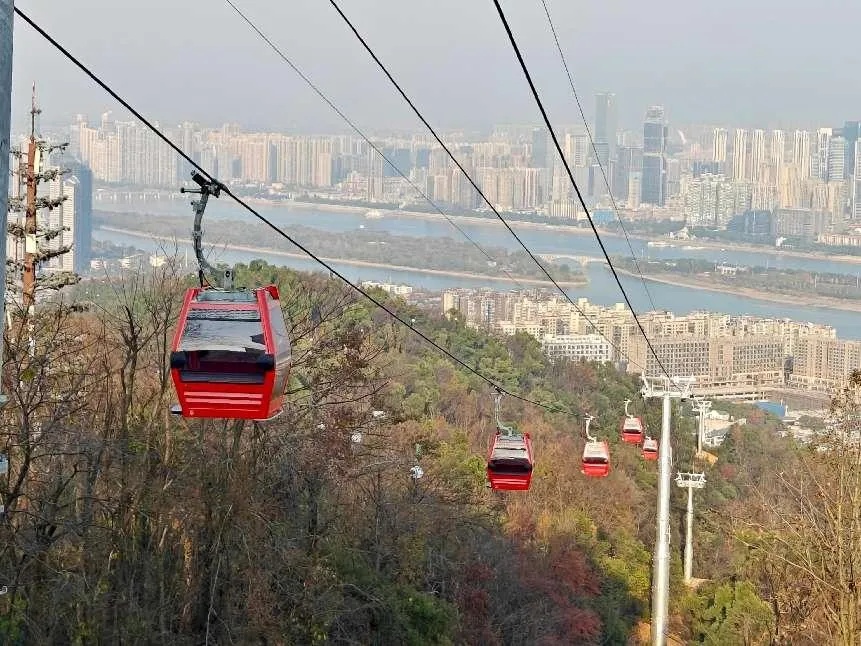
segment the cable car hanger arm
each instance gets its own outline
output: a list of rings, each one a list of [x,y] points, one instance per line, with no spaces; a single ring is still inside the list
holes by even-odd
[[[597,442],[597,438],[590,434],[590,425],[594,418],[592,415],[586,414],[584,418],[585,424],[585,434],[588,442]]]
[[[504,432],[507,438],[517,435],[512,427],[503,424],[500,419],[500,414],[501,402],[503,395],[502,390],[496,387],[495,404],[495,418],[497,429]]]
[[[214,267],[208,262],[203,253],[203,241],[202,220],[210,194],[217,199],[225,185],[217,181],[205,177],[197,171],[192,171],[192,180],[201,188],[197,189],[180,188],[180,192],[201,195],[200,199],[191,203],[195,214],[192,235],[193,248],[199,267],[198,273],[201,287],[206,286],[205,273],[208,272],[213,276],[220,287],[228,290],[233,288],[233,282],[234,272],[232,268],[222,270]]]

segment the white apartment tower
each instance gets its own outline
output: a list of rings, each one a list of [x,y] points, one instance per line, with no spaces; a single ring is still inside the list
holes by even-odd
[[[727,130],[723,128],[715,128],[713,132],[713,147],[712,162],[726,163],[727,159]]]
[[[799,179],[808,179],[811,175],[811,149],[810,132],[800,130],[796,130],[793,137],[792,162],[798,169],[799,173]]]
[[[828,177],[828,172],[829,150],[833,132],[831,128],[819,128],[817,132],[816,143],[816,161],[813,170],[815,176],[822,181],[827,181]]]
[[[752,131],[750,150],[749,175],[750,179],[754,181],[760,181],[765,179],[764,174],[768,171],[764,168],[766,157],[765,150],[765,132],[759,128]]]
[[[748,142],[747,131],[743,129],[736,129],[734,135],[732,171],[732,178],[735,180],[742,180],[746,179],[748,175],[747,164],[747,154]]]
[[[63,229],[58,235],[49,241],[40,242],[48,249],[55,250],[68,246],[70,250],[66,253],[50,259],[40,266],[44,271],[66,271],[81,274],[89,269],[91,251],[92,229],[91,215],[92,211],[92,175],[90,170],[81,164],[64,164],[71,167],[71,172],[57,177],[48,183],[48,196],[54,200],[65,194],[66,198],[59,206],[51,210],[43,212],[42,221],[47,229]]]
[[[772,130],[771,134],[769,152],[770,163],[779,171],[785,160],[786,147],[785,134],[783,130]]]
[[[826,180],[830,182],[843,182],[845,178],[845,158],[846,140],[841,136],[832,136],[829,141],[827,164],[827,175]]]
[[[855,141],[855,166],[853,174],[852,191],[852,218],[856,220],[861,220],[861,139]]]

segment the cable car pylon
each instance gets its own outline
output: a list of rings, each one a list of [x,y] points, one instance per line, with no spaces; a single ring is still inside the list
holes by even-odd
[[[700,399],[696,399],[694,403],[694,409],[698,414],[697,448],[696,458],[702,458],[705,432],[705,419],[712,406],[712,402],[707,400]]]
[[[659,481],[657,503],[657,515],[656,538],[653,560],[651,639],[652,646],[662,646],[666,645],[669,586],[670,542],[670,494],[672,463],[671,446],[671,399],[685,400],[691,398],[691,387],[694,381],[693,377],[648,377],[640,375],[643,382],[642,395],[644,399],[659,398],[663,399],[662,429],[659,452]]]
[[[686,519],[686,538],[684,556],[684,580],[687,585],[692,584],[693,535],[693,489],[703,489],[706,482],[704,473],[685,473],[679,472],[676,477],[676,482],[677,486],[688,489],[688,495]]]

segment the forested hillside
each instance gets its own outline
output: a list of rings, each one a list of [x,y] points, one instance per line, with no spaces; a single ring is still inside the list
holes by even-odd
[[[294,343],[293,368],[285,414],[265,424],[187,420],[169,415],[175,396],[166,361],[182,292],[191,281],[165,266],[150,274],[127,274],[124,282],[90,286],[87,306],[45,305],[30,322],[17,315],[7,333],[2,440],[11,468],[0,484],[7,514],[0,525],[0,583],[9,589],[0,599],[0,642],[36,644],[626,644],[649,615],[652,544],[654,540],[656,467],[617,439],[624,398],[637,399],[638,382],[604,364],[546,362],[535,339],[524,335],[498,339],[389,298],[391,305],[446,349],[508,389],[577,414],[553,413],[504,398],[502,416],[533,436],[537,466],[531,491],[501,494],[485,488],[484,461],[493,426],[493,391],[479,377],[463,370],[342,284],[318,274],[300,274],[256,261],[238,269],[238,285],[278,284]],[[830,453],[798,448],[775,434],[776,423],[745,410],[749,423],[734,434],[707,472],[708,486],[698,494],[694,576],[711,579],[692,593],[680,581],[684,492],[675,492],[671,628],[683,641],[715,644],[856,643],[858,596],[853,583],[861,535],[857,533],[861,470],[847,468],[859,451],[832,443]],[[583,411],[596,416],[591,430],[612,443],[613,469],[608,479],[586,479],[580,472]],[[692,416],[674,411],[675,463],[686,470],[692,461]],[[660,407],[647,407],[643,418],[654,435],[659,430]],[[840,406],[855,406],[850,392]],[[828,547],[839,542],[839,559]]]

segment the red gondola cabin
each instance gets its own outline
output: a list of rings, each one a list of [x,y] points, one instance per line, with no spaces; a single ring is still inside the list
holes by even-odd
[[[185,296],[172,346],[171,373],[179,399],[180,413],[186,417],[265,420],[280,412],[290,369],[291,355],[289,338],[280,306],[278,289],[273,285],[253,290],[231,291],[197,288],[189,289]]]
[[[644,434],[643,424],[640,417],[626,416],[623,420],[621,426],[621,434],[623,442],[634,444],[639,444],[642,442]]]
[[[658,441],[655,439],[646,437],[644,440],[642,448],[642,455],[644,459],[653,461],[658,459]]]
[[[582,465],[581,472],[585,475],[591,477],[605,477],[609,474],[610,468],[610,464],[609,447],[607,441],[590,441],[585,444],[582,460]]]
[[[533,469],[533,456],[531,440],[529,433],[509,435],[497,431],[491,444],[487,466],[487,477],[491,488],[495,490],[529,490]]]

